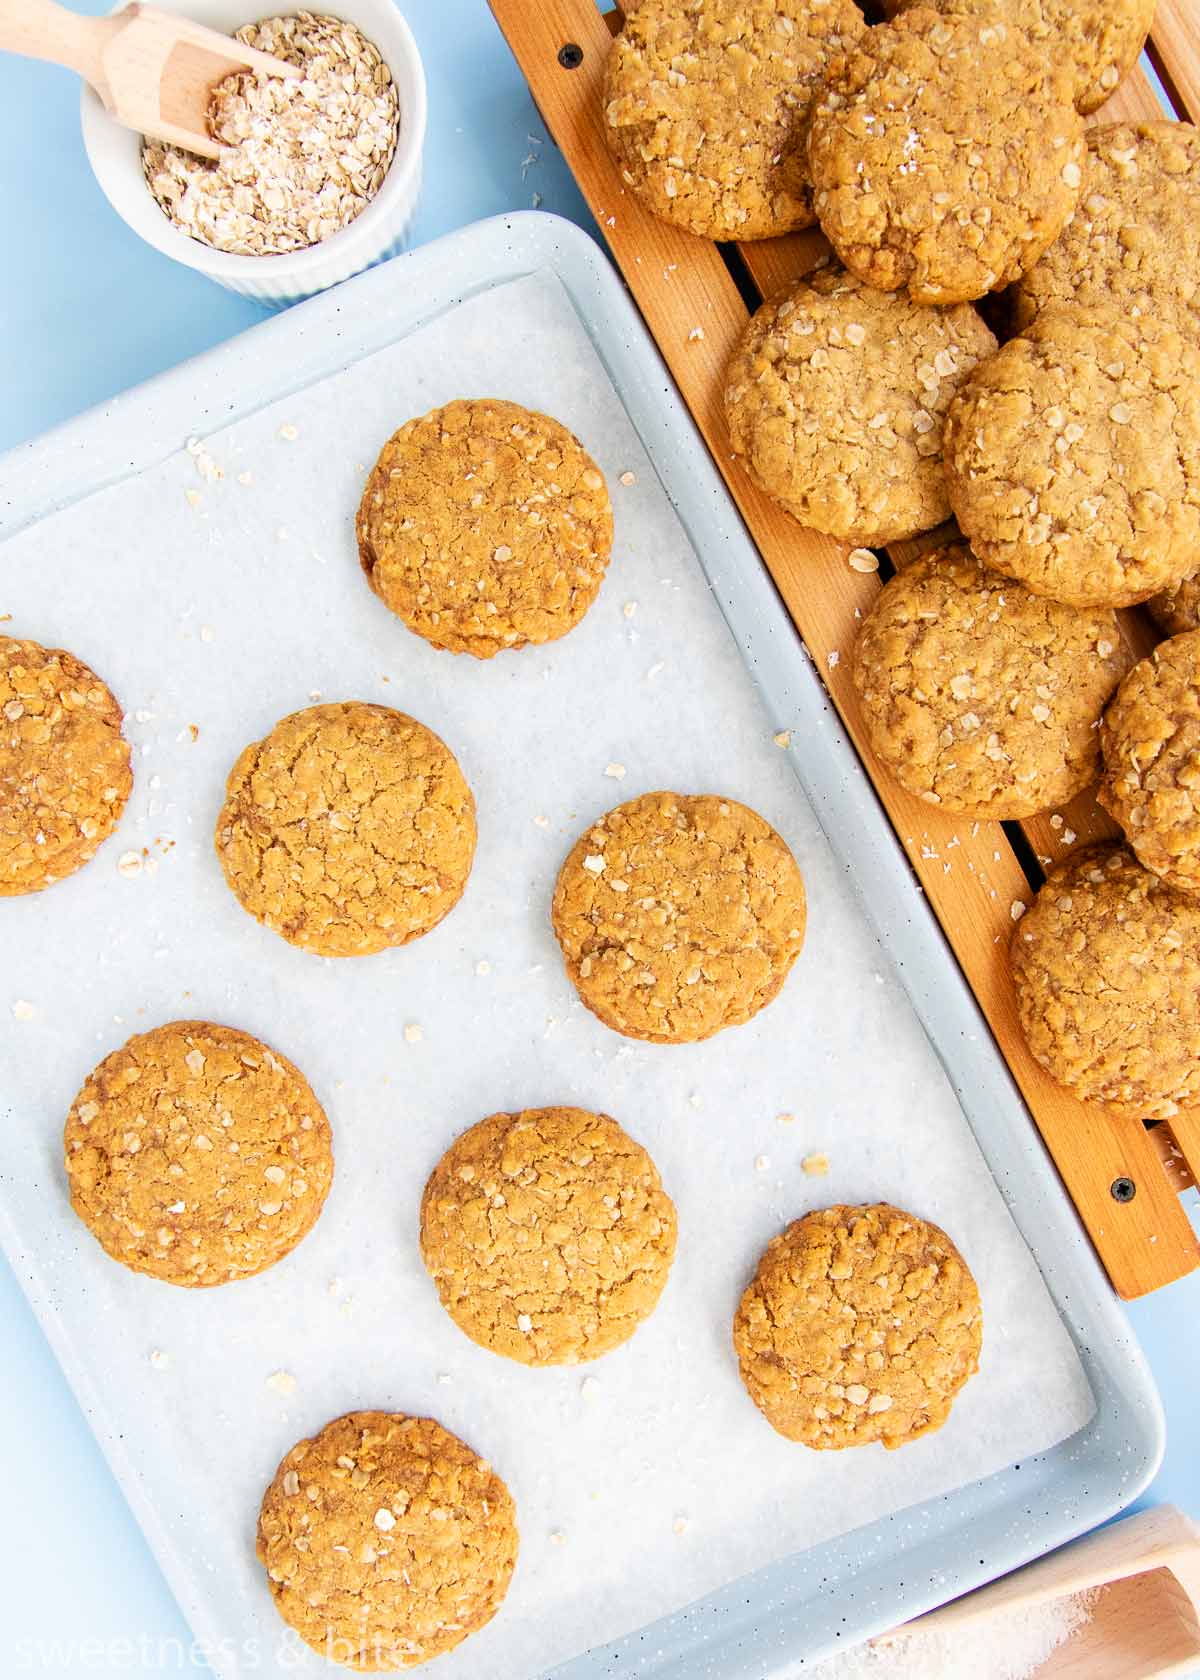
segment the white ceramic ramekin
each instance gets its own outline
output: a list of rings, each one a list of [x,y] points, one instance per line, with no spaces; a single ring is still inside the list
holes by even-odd
[[[83,136],[90,163],[105,196],[130,227],[152,246],[237,293],[272,304],[291,302],[327,288],[398,251],[405,241],[419,196],[427,107],[423,66],[409,26],[390,0],[310,0],[308,9],[352,22],[379,50],[391,72],[398,94],[400,126],[394,158],[378,193],[352,224],[304,251],[266,256],[224,254],[184,234],[171,223],[150,193],[141,169],[142,137],[116,123],[86,83],[80,104]],[[196,21],[229,34],[248,22],[301,9],[279,0],[155,0],[161,8],[184,12]]]

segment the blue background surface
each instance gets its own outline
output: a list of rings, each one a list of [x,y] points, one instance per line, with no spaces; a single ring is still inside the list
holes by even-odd
[[[5,260],[0,267],[0,448],[8,447],[264,319],[264,311],[148,249],[115,216],[92,178],[79,135],[77,80],[65,71],[0,55],[0,194]],[[188,1653],[189,1633],[10,1272],[0,1261],[0,1489],[0,1674],[207,1673]],[[483,0],[407,0],[406,11],[425,62],[431,99],[424,193],[413,236],[418,244],[478,218],[535,203],[595,230]],[[1169,1500],[1200,1517],[1200,1277],[1199,1273],[1129,1309],[1163,1394],[1168,1423],[1168,1457],[1144,1503]],[[76,9],[100,12],[99,0],[76,1]]]

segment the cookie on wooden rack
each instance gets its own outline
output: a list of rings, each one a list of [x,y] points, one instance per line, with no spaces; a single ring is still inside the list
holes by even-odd
[[[803,134],[809,106],[832,60],[867,32],[865,19],[851,0],[668,0],[641,0],[612,46],[604,88],[604,131],[627,187],[658,216],[693,233],[712,239],[758,239],[810,226],[815,218]]]
[[[1101,803],[1119,823],[1139,861],[1177,889],[1200,894],[1200,629],[1164,641],[1126,676],[1105,714],[1102,730],[1105,772],[1098,796]]]
[[[893,17],[915,4],[932,5],[937,11],[967,13],[977,16],[997,15],[1017,25],[1046,56],[1064,63],[1071,73],[1076,109],[1085,114],[1097,109],[1110,97],[1137,60],[1153,20],[1156,0],[884,0],[884,11]]]
[[[326,1116],[305,1078],[290,1061],[244,1031],[204,1021],[176,1021],[136,1036],[105,1058],[87,1078],[70,1111],[64,1131],[65,1163],[73,1208],[111,1257],[137,1272],[185,1287],[208,1287],[252,1276],[277,1263],[303,1239],[321,1212],[333,1175],[331,1132]]]
[[[108,687],[89,667],[70,653],[33,642],[4,636],[0,638],[0,897],[39,891],[82,867],[118,825],[132,786],[129,746],[122,734],[123,711]]]
[[[725,409],[732,445],[754,480],[805,525],[869,548],[930,530],[950,517],[941,459],[942,422],[952,395],[976,363],[997,348],[993,334],[970,304],[935,311],[867,286],[838,267],[820,271],[757,310],[726,372]]]
[[[939,304],[970,300],[1011,283],[1032,266],[1061,231],[1078,201],[1084,155],[1082,123],[1074,108],[1070,75],[1015,26],[995,16],[942,15],[919,5],[890,23],[870,29],[861,42],[834,65],[825,90],[814,103],[807,144],[817,217],[845,266],[869,284],[889,290],[906,289],[917,302]]]
[[[1033,904],[1014,928],[1010,952],[1020,1022],[1033,1055],[1052,1076],[1081,1100],[1099,1102],[1134,1123],[1171,1117],[1200,1103],[1200,899],[1180,892],[1149,871],[1122,845],[1107,844],[1079,850],[1049,874]]]
[[[974,370],[950,405],[943,438],[949,500],[973,550],[988,564],[1043,594],[1079,606],[1123,606],[1144,600],[1195,569],[1200,543],[1200,344],[1172,317],[1132,316],[1117,302],[1046,309],[1027,330]]]
[[[575,1364],[598,1357],[625,1342],[652,1312],[667,1281],[676,1245],[676,1214],[649,1153],[608,1116],[570,1107],[495,1114],[459,1136],[439,1161],[426,1185],[421,1208],[421,1253],[447,1312],[471,1339],[497,1353],[530,1365]]]
[[[982,1342],[982,1315],[978,1287],[955,1245],[939,1227],[887,1204],[823,1208],[794,1222],[770,1241],[736,1312],[732,1334],[744,1385],[770,1425],[785,1437],[817,1449],[839,1449],[878,1442],[895,1449],[943,1426],[958,1392],[978,1368]]]
[[[1023,329],[1044,310],[1060,303],[1110,304],[1116,299],[1129,314],[1160,315],[1184,307],[1194,312],[1192,330],[1200,310],[1200,130],[1188,123],[1164,121],[1094,127],[1088,133],[1080,203],[1064,232],[1014,289],[1016,324]]]
[[[1043,598],[982,564],[965,543],[955,543],[918,558],[886,583],[863,620],[855,644],[852,672],[872,749],[907,790],[951,813],[1001,820],[1023,818],[1066,802],[1100,776],[1100,715],[1131,660],[1114,611],[1103,609],[1080,610]]]
[[[515,1506],[509,1490],[487,1461],[435,1420],[379,1411],[359,1411],[334,1419],[312,1438],[300,1441],[285,1455],[264,1495],[257,1524],[257,1552],[278,1612],[306,1643],[327,1660],[363,1672],[404,1670],[451,1651],[493,1619],[507,1592],[519,1550]]]
[[[476,842],[474,799],[452,752],[436,734],[407,714],[364,702],[318,704],[285,717],[265,737],[244,749],[229,775],[225,802],[216,824],[215,845],[227,883],[248,913],[292,943],[322,956],[359,956],[404,944],[429,932],[459,902],[470,871]]]
[[[371,587],[392,611],[433,646],[482,658],[561,637],[582,619],[602,584],[612,547],[613,513],[603,474],[576,437],[557,420],[505,400],[456,400],[402,426],[384,446],[364,489],[356,524],[360,560]]]
[[[603,1023],[628,1036],[660,1043],[689,1043],[748,1020],[778,994],[803,944],[807,904],[800,869],[785,842],[761,816],[738,802],[716,796],[653,792],[628,801],[605,814],[579,839],[560,869],[551,916],[570,977],[584,1003]]]

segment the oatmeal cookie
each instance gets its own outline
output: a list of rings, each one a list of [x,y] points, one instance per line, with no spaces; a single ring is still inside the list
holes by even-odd
[[[1129,318],[1118,303],[1048,309],[1027,330],[974,370],[950,405],[943,435],[948,494],[961,528],[982,560],[1037,592],[1077,606],[1122,606],[1144,600],[1195,568],[1200,547],[1200,346],[1167,321]]]
[[[1073,106],[1070,75],[1014,26],[995,17],[943,16],[919,5],[890,23],[869,30],[862,43],[835,64],[825,91],[815,102],[808,137],[816,216],[844,264],[868,283],[886,290],[907,289],[916,302],[943,304],[970,300],[1010,283],[1032,266],[1064,227],[1078,200],[1084,151],[1082,123]]]
[[[1045,309],[1063,303],[1108,304],[1118,299],[1128,314],[1160,315],[1182,307],[1200,313],[1200,130],[1187,123],[1164,121],[1094,127],[1088,133],[1080,203],[1063,233],[1014,289],[1015,319],[1022,330]]]
[[[1155,623],[1170,637],[1200,628],[1200,576],[1184,579],[1148,600],[1146,606]]]
[[[123,713],[112,693],[93,671],[68,652],[9,637],[0,637],[0,897],[37,892],[81,868],[118,825],[132,786],[129,747],[122,734]]]
[[[624,182],[655,214],[704,238],[745,240],[774,236],[811,225],[815,217],[803,135],[810,104],[833,58],[864,35],[867,23],[852,0],[642,0],[612,45],[604,89],[604,128]]]
[[[597,1358],[627,1340],[654,1309],[667,1280],[676,1245],[676,1214],[650,1155],[610,1117],[574,1108],[549,1108],[491,1115],[457,1138],[437,1164],[425,1188],[421,1210],[421,1250],[446,1312],[471,1339],[492,1351],[530,1365],[574,1364]]]
[[[1065,64],[1071,73],[1076,109],[1084,115],[1096,109],[1108,99],[1137,60],[1153,20],[1156,0],[884,0],[884,10],[891,18],[919,2],[943,13],[956,12],[977,16],[998,15],[1022,29],[1040,51]]]
[[[770,1241],[734,1318],[733,1338],[743,1381],[751,1398],[778,1433],[815,1449],[838,1449],[877,1442],[894,1449],[941,1427],[959,1390],[977,1370],[982,1344],[982,1315],[978,1288],[959,1252],[941,1228],[886,1204],[835,1207],[807,1214]]]
[[[384,446],[364,489],[356,524],[360,561],[373,591],[413,630],[437,648],[483,657],[560,638],[581,620],[600,589],[612,548],[613,516],[604,476],[576,437],[554,419],[500,399],[456,400],[402,426]]]
[[[825,269],[756,311],[726,373],[725,410],[733,448],[756,482],[805,525],[863,546],[875,546],[928,531],[949,518],[941,457],[942,420],[953,393],[977,362],[997,349],[994,336],[970,304],[935,311],[866,285],[838,268]]]
[[[919,558],[885,584],[858,631],[852,670],[872,748],[907,790],[953,813],[1004,820],[1025,817],[1065,802],[1096,780],[1100,772],[1099,717],[1130,661],[1114,612],[1102,609],[1080,610],[1040,597],[982,565],[964,543],[956,543]]]
[[[64,1131],[65,1162],[73,1208],[111,1257],[137,1272],[188,1288],[219,1285],[258,1274],[289,1254],[315,1224],[334,1175],[331,1134],[326,1116],[304,1077],[291,1062],[245,1032],[208,1022],[179,1020],[134,1037],[102,1061],[89,1076],[69,1112]]]
[[[1130,1120],[1165,1119],[1200,1102],[1200,904],[1143,868],[1124,846],[1108,844],[1080,849],[1048,875],[1033,904],[1014,929],[1010,953],[1020,1021],[1032,1053],[1048,1072],[1081,1100],[1098,1102]]]
[[[228,885],[248,912],[290,942],[322,956],[356,956],[408,943],[433,929],[461,898],[472,864],[476,838],[474,799],[452,752],[429,728],[403,713],[364,702],[318,704],[283,718],[264,739],[245,748],[231,771],[214,841]]]
[[[791,851],[772,827],[746,806],[717,796],[653,792],[609,810],[578,840],[560,871],[553,900],[552,921],[570,977],[585,1005],[605,1024],[627,1036],[664,1044],[706,1039],[726,1027],[746,1022],[777,995],[803,944],[806,910],[803,880]]]
[[[1128,673],[1105,714],[1102,732],[1105,772],[1098,794],[1099,801],[1119,823],[1140,863],[1181,891],[1200,892],[1200,630],[1165,641]]]
[[[472,1448],[432,1419],[361,1410],[331,1421],[314,1437],[300,1441],[283,1458],[263,1498],[257,1526],[257,1552],[279,1613],[308,1645],[330,1661],[364,1672],[409,1669],[451,1650],[492,1620],[507,1593],[519,1550],[515,1506],[506,1484]]]

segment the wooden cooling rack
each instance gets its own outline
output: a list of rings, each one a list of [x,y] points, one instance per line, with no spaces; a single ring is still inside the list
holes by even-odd
[[[491,8],[630,288],[856,747],[1116,1290],[1125,1298],[1141,1296],[1200,1266],[1200,1244],[1178,1196],[1200,1176],[1200,1112],[1151,1127],[1114,1119],[1101,1108],[1071,1099],[1034,1061],[1019,1029],[1006,955],[1014,919],[1039,886],[1045,868],[1076,844],[1117,833],[1089,791],[1052,814],[1006,825],[953,818],[908,794],[874,762],[848,671],[856,624],[881,587],[881,575],[857,573],[847,565],[848,545],[805,529],[755,487],[731,457],[722,408],[725,366],[757,301],[804,275],[829,249],[818,232],[723,247],[675,229],[654,217],[626,190],[605,143],[601,111],[604,64],[621,14],[599,11],[594,0],[492,0]],[[1148,51],[1178,116],[1200,116],[1200,3],[1196,0],[1161,0]],[[1091,121],[1162,119],[1164,113],[1149,79],[1137,68]],[[1136,611],[1121,616],[1139,654],[1160,637],[1146,616]],[[940,533],[907,547],[929,547]]]

